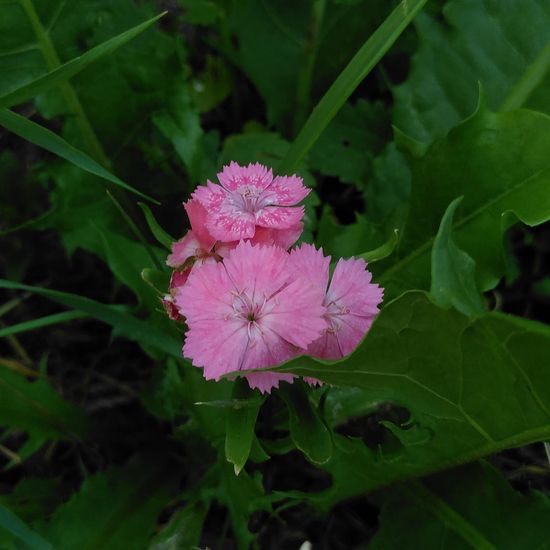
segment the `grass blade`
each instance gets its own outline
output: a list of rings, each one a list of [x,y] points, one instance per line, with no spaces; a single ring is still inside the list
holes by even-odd
[[[57,68],[38,78],[5,94],[0,97],[0,108],[8,108],[26,101],[50,88],[68,80],[83,70],[90,64],[104,56],[113,52],[140,34],[152,25],[166,13],[166,12],[150,19],[92,48],[83,54],[71,60]]]
[[[141,344],[149,345],[174,357],[181,358],[181,345],[180,341],[145,321],[138,319],[131,315],[118,310],[112,306],[81,296],[40,287],[31,286],[0,279],[0,288],[22,290],[41,295],[67,307],[82,311],[99,320],[115,328],[126,337]]]
[[[311,114],[278,167],[278,174],[288,174],[294,172],[300,162],[310,149],[323,131],[352,93],[376,65],[422,8],[427,0],[403,0],[393,11],[359,50],[322,98]]]
[[[17,324],[0,329],[0,338],[9,336],[23,332],[25,332],[51,325],[70,321],[88,316],[87,314],[79,311],[69,311],[67,312],[57,313]]]
[[[26,548],[33,550],[54,550],[54,547],[33,531],[18,517],[6,508],[0,505],[0,527],[13,535],[24,544]]]
[[[82,169],[152,202],[159,204],[156,200],[135,189],[115,176],[86,154],[68,143],[58,135],[22,116],[7,109],[0,109],[0,125],[24,139],[61,157]]]

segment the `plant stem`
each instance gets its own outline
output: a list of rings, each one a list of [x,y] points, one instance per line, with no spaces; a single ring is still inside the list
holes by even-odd
[[[533,91],[541,82],[550,68],[550,40],[543,49],[539,53],[533,62],[527,68],[521,79],[515,85],[502,103],[499,110],[504,112],[518,109],[523,106]]]
[[[60,87],[70,110],[76,118],[80,130],[88,151],[95,160],[108,169],[111,163],[105,153],[74,89],[69,82],[62,82]],[[58,55],[48,33],[44,27],[34,7],[33,0],[18,0],[27,15],[39,44],[40,49],[50,71],[59,67],[61,63]]]
[[[317,57],[319,36],[322,25],[326,4],[326,0],[315,0],[312,6],[309,39],[306,44],[305,57],[305,65],[303,69],[300,73],[297,87],[296,108],[293,124],[293,131],[295,135],[303,124],[310,109],[311,99],[311,90],[313,73]]]

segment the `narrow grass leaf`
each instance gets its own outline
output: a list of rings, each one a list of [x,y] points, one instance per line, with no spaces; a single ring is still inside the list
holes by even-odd
[[[7,109],[0,109],[0,125],[22,138],[57,155],[84,170],[154,203],[158,204],[158,201],[136,189],[115,176],[86,154],[68,143],[58,135],[22,116]]]
[[[359,50],[322,98],[311,114],[278,167],[278,174],[287,174],[295,171],[301,161],[345,102],[376,65],[422,8],[427,0],[407,0],[400,3]]]

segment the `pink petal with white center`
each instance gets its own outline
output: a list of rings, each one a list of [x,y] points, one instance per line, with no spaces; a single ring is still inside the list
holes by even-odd
[[[255,373],[245,375],[249,385],[253,389],[259,389],[261,393],[270,393],[273,388],[278,388],[280,382],[284,381],[285,382],[292,383],[294,379],[293,375],[265,372]]]
[[[287,229],[282,229],[280,230],[261,227],[256,227],[255,236],[249,241],[253,244],[262,244],[278,246],[286,250],[290,248],[298,239],[302,233],[303,229],[303,223],[299,223]]]
[[[183,205],[189,218],[192,231],[202,246],[200,247],[209,252],[216,242],[215,238],[211,236],[206,227],[207,212],[203,205],[196,199],[190,199]]]
[[[222,172],[218,173],[218,179],[224,188],[230,191],[234,191],[243,186],[251,186],[261,190],[266,188],[272,183],[273,177],[272,170],[258,163],[251,163],[247,166],[242,167],[235,162],[231,162],[228,166],[224,166]]]
[[[253,246],[250,242],[242,241],[232,250],[224,261],[228,276],[231,280],[236,290],[250,289],[254,295],[268,298],[282,287],[288,279],[288,274],[285,268],[289,255],[282,249],[277,247],[257,245]]]
[[[316,249],[312,244],[303,243],[302,245],[294,249],[290,253],[290,258],[288,263],[288,267],[296,277],[303,276],[315,286],[321,294],[323,301],[327,289],[329,277],[330,256],[325,257],[322,248]]]
[[[322,317],[326,310],[322,303],[318,289],[303,277],[294,280],[274,297],[274,308],[265,318],[265,325],[284,340],[296,346],[305,350],[310,343],[318,338],[327,325],[326,320]]]
[[[198,186],[192,194],[192,199],[197,200],[206,210],[208,215],[209,213],[219,211],[222,205],[227,200],[227,192],[220,186],[215,184],[210,181],[207,181],[207,185]]]
[[[288,229],[301,222],[305,212],[303,206],[291,207],[268,206],[260,209],[255,215],[255,222],[257,226],[281,230],[282,229]]]
[[[254,214],[241,209],[228,199],[217,211],[209,212],[206,226],[210,234],[218,240],[224,242],[238,241],[242,239],[248,239],[253,237],[255,233],[256,222]]]
[[[172,252],[167,258],[166,263],[171,267],[176,268],[182,266],[188,258],[195,256],[200,253],[201,247],[201,243],[193,231],[189,230],[183,238],[173,243],[172,244]]]
[[[269,187],[268,191],[273,194],[275,198],[274,203],[283,206],[291,206],[296,204],[305,198],[309,194],[311,190],[303,185],[303,179],[295,174],[291,176],[279,176],[275,178]]]

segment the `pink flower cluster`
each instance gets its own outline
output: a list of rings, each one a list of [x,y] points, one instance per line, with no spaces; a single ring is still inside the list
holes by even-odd
[[[185,206],[192,227],[183,238],[174,244],[166,263],[174,269],[165,306],[172,319],[184,318],[188,326],[182,353],[196,366],[202,368],[205,378],[216,380],[231,372],[269,367],[303,354],[326,359],[338,359],[352,352],[371,326],[383,297],[383,290],[373,282],[362,259],[339,260],[330,279],[329,274],[330,259],[312,245],[304,244],[289,251],[302,232],[304,208],[297,205],[309,192],[298,175],[273,177],[272,171],[257,163],[242,167],[233,162],[218,174],[219,185],[208,181],[206,186],[199,186]],[[249,386],[268,392],[282,381],[292,382],[294,375],[264,372],[246,374]]]

